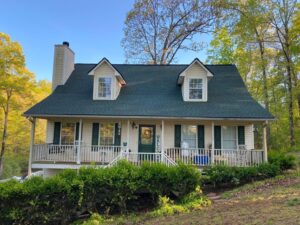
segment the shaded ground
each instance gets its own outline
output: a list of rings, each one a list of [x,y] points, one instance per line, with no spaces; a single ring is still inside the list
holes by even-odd
[[[226,224],[230,225],[247,224],[276,224],[280,225],[284,224],[295,225],[300,225],[300,171],[291,175],[283,176],[265,181],[252,183],[222,194],[220,199],[216,200],[211,207],[200,211],[196,211],[189,213],[165,217],[153,218],[136,218],[135,222],[126,221],[124,224],[146,224],[150,225],[181,224]]]

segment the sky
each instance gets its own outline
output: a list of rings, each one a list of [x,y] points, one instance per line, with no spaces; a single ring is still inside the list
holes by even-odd
[[[25,56],[27,68],[35,74],[38,80],[45,79],[51,81],[52,77],[54,46],[56,44],[60,44],[64,41],[69,41],[71,49],[75,52],[75,63],[97,63],[101,58],[105,57],[109,59],[111,63],[124,63],[125,59],[124,52],[120,44],[123,37],[123,28],[127,12],[133,7],[134,0],[40,0],[0,0],[1,10],[0,31],[9,35],[13,41],[19,42],[23,48]],[[197,57],[201,60],[205,61],[206,57],[206,50],[198,52],[180,52],[177,57],[177,63],[190,63],[193,59]],[[210,39],[210,35],[203,35],[200,40],[208,43]]]

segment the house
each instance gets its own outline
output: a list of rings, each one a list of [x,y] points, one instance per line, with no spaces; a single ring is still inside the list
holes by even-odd
[[[59,169],[70,168],[76,169],[81,166],[94,165],[105,166],[112,165],[122,158],[138,165],[144,161],[165,163],[169,165],[175,165],[178,161],[199,166],[203,166],[220,163],[237,166],[244,166],[255,165],[267,160],[266,128],[265,124],[274,119],[272,115],[267,111],[250,96],[235,65],[205,65],[198,59],[193,60],[190,64],[158,65],[132,64],[112,64],[108,59],[104,58],[97,64],[88,64],[74,63],[74,52],[70,49],[68,41],[60,45],[55,45],[53,75],[53,91],[51,95],[28,110],[23,114],[32,122],[29,172],[32,168],[44,169],[46,174],[55,174]],[[46,144],[34,144],[34,136],[36,119],[47,119]],[[263,150],[254,148],[254,125],[264,125]]]

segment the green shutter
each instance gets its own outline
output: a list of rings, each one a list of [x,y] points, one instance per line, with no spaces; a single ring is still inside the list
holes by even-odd
[[[79,139],[79,128],[80,124],[78,121],[76,124],[76,129],[75,140],[78,141]]]
[[[92,132],[92,145],[98,145],[99,141],[98,143],[99,139],[99,123],[93,123]]]
[[[53,140],[53,144],[60,144],[60,139],[61,123],[59,122],[55,122],[54,125],[54,133]]]
[[[116,146],[120,146],[121,144],[121,124],[117,123],[115,123],[115,128],[114,141],[114,145]]]
[[[214,129],[214,136],[215,144],[214,142],[215,146],[215,149],[221,149],[221,126],[215,126]]]
[[[245,145],[245,127],[243,126],[238,126],[238,144],[241,145]]]
[[[205,142],[204,131],[205,133],[204,129],[204,125],[199,125],[197,126],[198,142],[198,148],[204,148],[205,146]]]
[[[175,125],[175,134],[174,138],[175,142],[174,140],[175,144],[174,142],[175,147],[181,147],[181,125]]]

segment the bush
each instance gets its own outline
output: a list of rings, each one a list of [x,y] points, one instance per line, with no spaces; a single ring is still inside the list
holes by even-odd
[[[206,168],[204,172],[206,175],[204,180],[203,178],[203,184],[208,185],[212,185],[215,187],[230,187],[235,186],[257,180],[261,180],[266,178],[273,177],[280,174],[281,171],[279,165],[275,164],[265,163],[254,167],[231,167],[223,165],[218,165]]]
[[[34,177],[22,183],[11,181],[0,184],[0,218],[1,224],[66,224],[76,218],[79,213],[88,212],[112,213],[138,209],[142,206],[147,208],[157,206],[159,201],[159,196],[165,196],[171,199],[182,199],[194,190],[199,183],[200,178],[200,174],[196,168],[185,165],[181,165],[173,167],[169,167],[159,164],[145,164],[140,167],[134,166],[126,162],[121,162],[114,167],[97,169],[93,168],[81,168],[78,173],[73,170],[66,170],[55,176],[47,179],[43,179],[39,177]]]
[[[280,165],[279,166],[282,171],[294,168],[296,165],[296,158],[292,155],[287,154],[287,153],[275,151],[271,151],[268,156],[268,159],[269,163],[274,164]]]

